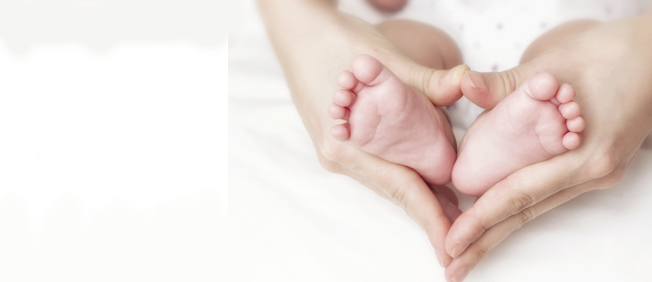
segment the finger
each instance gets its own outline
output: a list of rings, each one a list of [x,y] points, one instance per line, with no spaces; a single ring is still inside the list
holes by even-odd
[[[384,194],[393,202],[405,210],[425,231],[441,265],[446,266],[453,259],[445,253],[444,241],[451,225],[450,221],[440,205],[438,200],[423,179],[413,170],[407,167],[386,161],[376,156],[364,152],[352,146],[343,146],[340,163],[347,169],[347,174],[354,175],[358,178],[362,178],[364,182],[375,187]]]
[[[458,199],[455,193],[449,187],[440,185],[429,185],[431,189],[440,193],[450,201],[448,202],[450,202],[457,207],[459,203]]]
[[[396,182],[380,186],[394,201],[398,205],[404,209],[425,231],[429,239],[431,244],[435,249],[438,260],[442,266],[448,265],[452,258],[447,255],[444,246],[446,235],[450,229],[451,223],[449,216],[454,217],[458,216],[462,212],[449,202],[446,206],[445,210],[441,207],[437,197],[431,191],[418,174],[410,169],[405,168],[410,173],[401,173],[396,175]],[[440,194],[439,199],[447,199]]]
[[[422,66],[406,58],[399,57],[393,60],[384,60],[383,63],[397,76],[404,82],[427,96],[434,105],[439,106],[446,106],[451,104],[458,100],[463,96],[460,88],[461,81],[465,71],[469,70],[468,66],[464,64],[454,67],[449,70],[437,70]]]
[[[522,64],[514,68],[500,72],[483,73],[472,71],[466,71],[462,78],[460,86],[464,96],[468,98],[470,101],[484,109],[491,109],[505,97],[513,92],[528,78],[537,73],[537,70],[530,64]]]
[[[493,249],[497,245],[512,232],[531,220],[544,213],[574,198],[583,193],[593,189],[596,183],[595,181],[590,181],[585,183],[560,191],[535,205],[531,206],[495,225],[485,232],[481,237],[468,247],[466,251],[458,257],[454,259],[446,269],[445,274],[447,280],[459,282],[463,280],[489,250]]]
[[[451,222],[454,222],[457,218],[463,212],[458,208],[457,203],[457,198],[451,190],[444,186],[430,186],[431,190],[435,196],[443,210],[446,215]]]
[[[587,181],[589,179],[582,179],[575,173],[579,168],[578,151],[571,151],[546,161],[525,167],[513,173],[492,187],[456,220],[446,238],[446,250],[449,255],[456,257],[464,251],[466,247],[480,237],[485,230],[528,207],[537,203],[561,190]]]
[[[320,149],[317,149],[316,152],[320,161],[323,167],[330,172],[338,174],[342,174],[350,177],[369,188],[371,190],[380,196],[386,199],[391,201],[387,194],[380,190],[380,189],[370,182],[349,170],[349,169],[334,161],[321,161],[322,160],[327,160],[326,156],[322,152]]]
[[[416,68],[412,71],[417,75],[410,76],[413,78],[408,84],[418,89],[427,96],[434,105],[439,106],[447,106],[459,100],[462,96],[461,88],[460,88],[462,77],[465,71],[469,70],[468,66],[464,64],[455,67],[449,70],[437,70],[425,68]]]
[[[456,221],[455,220],[462,212],[458,207],[457,199],[453,192],[449,188],[443,189],[439,189],[446,186],[441,186],[436,188],[431,187],[431,191],[432,191],[450,222]],[[386,200],[393,201],[390,197],[379,188],[372,183],[365,179],[355,174],[354,174],[342,167],[344,171],[343,174],[347,175],[365,186],[380,196],[386,199]],[[446,189],[452,193],[454,201],[445,194],[439,191],[446,191]],[[446,264],[451,261],[449,256],[449,260]],[[443,262],[441,262],[441,263],[443,267]]]
[[[446,266],[453,259],[445,253],[444,241],[451,225],[450,221],[444,212],[437,199],[428,186],[416,172],[410,168],[386,161],[374,155],[365,152],[354,146],[340,146],[338,150],[338,161],[343,167],[342,173],[348,175],[385,195],[388,199],[402,208],[420,227],[424,229],[441,265]]]
[[[449,188],[445,186],[429,186],[431,191],[435,196],[445,213],[449,218],[450,221],[452,222],[462,213],[458,206],[459,205],[457,197],[453,191]],[[393,201],[387,194],[378,187],[366,179],[361,177],[349,170],[345,167],[337,164],[341,169],[340,173],[348,176],[365,186],[380,196],[386,199],[386,200]]]

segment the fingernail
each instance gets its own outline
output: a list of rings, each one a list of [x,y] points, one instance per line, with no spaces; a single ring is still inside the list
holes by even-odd
[[[458,254],[457,251],[458,247],[454,247],[451,253],[451,257],[456,258]]]
[[[468,76],[471,86],[475,89],[481,92],[488,92],[488,87],[483,75],[477,72],[468,70],[470,71],[465,71],[465,74]]]
[[[454,247],[451,253],[451,257],[456,258],[465,250],[468,245],[463,246],[457,245],[459,246]]]
[[[461,282],[465,279],[468,274],[468,270],[465,268],[463,268],[454,275],[452,279],[452,282]]]
[[[453,83],[459,80],[462,75],[470,68],[464,64],[451,68],[448,72],[445,79],[446,83]]]
[[[435,251],[438,262],[441,267],[444,267],[443,262],[443,260],[439,252],[436,251],[436,253]]]
[[[446,214],[453,223],[462,213],[459,208],[459,207],[454,204],[449,202],[446,206],[445,213],[446,211]]]
[[[449,70],[445,78],[445,83],[450,84],[455,82],[455,81],[459,76],[459,72],[457,72],[452,69],[450,70]]]

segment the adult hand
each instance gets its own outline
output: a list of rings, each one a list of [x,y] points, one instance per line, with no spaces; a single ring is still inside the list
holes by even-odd
[[[278,57],[283,67],[293,100],[315,146],[320,163],[327,171],[348,175],[403,208],[426,232],[441,264],[446,266],[451,260],[444,250],[444,240],[451,224],[449,217],[454,217],[460,213],[456,206],[435,190],[431,190],[415,171],[402,165],[391,163],[361,150],[348,142],[338,142],[330,136],[330,129],[335,123],[327,114],[327,109],[336,90],[336,77],[342,70],[349,69],[354,57],[359,54],[368,54],[378,59],[395,73],[401,80],[426,94],[435,105],[448,105],[461,97],[460,80],[467,66],[460,66],[448,71],[434,70],[419,65],[404,56],[380,33],[370,24],[349,15],[339,12],[332,1],[308,1],[290,0],[266,1],[260,0],[259,6]]]
[[[446,238],[446,250],[454,259],[445,271],[448,281],[461,281],[486,253],[512,232],[539,215],[587,191],[611,187],[621,179],[627,167],[652,127],[652,50],[652,14],[599,25],[519,66],[501,73],[486,73],[468,72],[462,79],[462,91],[470,100],[484,108],[490,109],[532,75],[543,72],[550,72],[562,83],[570,83],[578,93],[575,100],[580,106],[587,126],[582,135],[584,143],[577,149],[557,156],[549,160],[528,166],[510,175],[493,187],[455,221]]]

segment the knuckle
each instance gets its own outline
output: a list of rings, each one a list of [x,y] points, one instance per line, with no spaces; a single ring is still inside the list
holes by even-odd
[[[617,165],[617,159],[611,154],[605,152],[598,154],[590,160],[590,170],[589,174],[594,178],[602,178],[612,173]]]
[[[320,153],[319,155],[318,153],[318,159],[321,166],[327,171],[333,173],[340,173],[341,170],[340,165],[330,160]]]
[[[615,169],[613,170],[611,174],[619,181],[624,177],[627,167],[627,165],[623,164],[621,165],[617,165]]]
[[[491,246],[488,244],[484,242],[478,244],[478,248],[476,250],[476,255],[479,259],[480,258],[484,257],[487,252],[491,249]]]
[[[326,170],[332,173],[341,173],[341,167],[339,163],[343,156],[341,145],[339,145],[332,141],[326,141],[321,144],[318,150],[318,159],[321,166]]]
[[[600,182],[598,186],[598,189],[606,189],[615,186],[623,177],[625,172],[625,168],[618,167],[614,169],[613,168],[612,172],[605,176],[600,179]]]
[[[519,228],[534,218],[535,215],[533,210],[530,208],[526,208],[517,214],[517,224],[513,227],[514,230]]]
[[[436,73],[434,69],[426,68],[421,75],[421,83],[417,84],[420,88],[421,89],[417,89],[423,93],[427,93],[427,90],[430,89],[431,83],[433,83],[433,79]],[[437,88],[432,88],[435,89]]]
[[[479,231],[484,232],[484,231],[489,229],[493,224],[490,220],[481,214],[479,214],[474,208],[473,212],[469,213],[470,219],[471,221],[475,223],[475,226],[479,227]]]
[[[407,210],[408,206],[408,201],[407,201],[409,190],[410,189],[402,189],[399,187],[395,188],[397,189],[392,189],[390,193],[389,194],[390,199],[396,204],[400,207],[405,210]]]
[[[396,183],[392,183],[387,186],[388,195],[393,202],[405,210],[409,210],[410,198],[410,194],[414,192],[415,187],[413,185],[409,185],[410,183],[414,183],[417,181],[422,181],[420,177],[414,173],[414,175],[409,173],[404,175],[402,181]]]
[[[520,83],[520,77],[521,77],[520,73],[518,69],[511,69],[500,73],[502,74],[501,75],[502,81],[502,86],[504,90],[505,93],[509,93],[513,92]]]
[[[334,140],[327,139],[322,142],[319,147],[320,152],[323,157],[327,160],[338,163],[342,160],[343,156],[343,149],[341,143]]]
[[[520,211],[531,205],[532,201],[533,203],[533,198],[529,194],[522,192],[517,192],[513,198],[512,197],[511,203],[513,210],[518,211]]]

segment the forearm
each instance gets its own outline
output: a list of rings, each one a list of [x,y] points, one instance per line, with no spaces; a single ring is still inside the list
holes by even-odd
[[[634,34],[634,47],[638,49],[646,55],[649,60],[645,60],[647,65],[652,65],[652,49],[649,47],[652,46],[652,10],[651,10],[637,18],[635,23]]]
[[[282,65],[288,86],[294,102],[313,140],[322,140],[326,129],[330,127],[326,114],[326,109],[336,89],[335,78],[341,70],[346,69],[353,57],[348,55],[344,31],[339,23],[341,16],[333,1],[287,0],[258,0],[259,8],[269,36],[279,61]]]
[[[294,77],[307,75],[306,70],[332,75],[329,79],[333,82],[336,75],[342,70],[348,68],[352,59],[357,55],[363,53],[374,56],[392,69],[404,66],[396,61],[407,61],[384,36],[372,25],[360,19],[337,10],[333,1],[323,0],[289,0],[269,1],[259,0],[259,7],[277,56],[283,66],[289,85],[299,78]]]
[[[652,114],[649,110],[652,105],[652,80],[649,79],[652,77],[652,49],[649,47],[652,46],[652,10],[642,15],[632,18],[630,23],[632,32],[629,35],[629,44],[625,57],[615,68],[623,68],[623,66],[630,65],[631,69],[627,70],[629,78],[628,82],[635,87],[627,95],[638,102],[631,111],[645,114],[639,117],[641,123],[652,126]],[[649,132],[649,126],[647,131]]]
[[[323,0],[281,0],[277,1],[259,0],[259,8],[272,44],[282,65],[286,68],[299,58],[303,60],[307,59],[311,56],[320,55],[326,46],[333,44],[339,38],[332,38],[337,35],[335,29],[338,25],[338,12],[333,1]]]
[[[372,25],[358,18],[338,11],[332,1],[310,1],[290,0],[266,1],[260,0],[260,9],[277,56],[283,68],[292,97],[309,131],[321,130],[322,135],[334,122],[326,116],[326,109],[332,101],[332,95],[337,89],[335,81],[341,71],[350,68],[351,62],[358,54],[367,54],[376,58],[398,75],[400,79],[408,83],[414,78],[423,78],[423,73],[414,63],[399,52],[393,44]],[[311,131],[314,140],[316,136]]]

